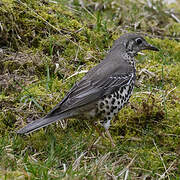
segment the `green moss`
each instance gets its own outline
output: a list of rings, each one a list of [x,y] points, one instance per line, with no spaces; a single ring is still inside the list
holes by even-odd
[[[177,40],[179,33],[179,24],[167,13],[168,7],[160,1],[152,3],[152,8],[146,2],[129,0],[119,1],[102,1],[92,2],[87,0],[83,1],[84,5],[80,5],[79,1],[59,1],[55,2],[43,1],[8,1],[3,0],[0,8],[1,24],[0,44],[2,48],[0,74],[0,121],[0,175],[1,179],[11,178],[14,174],[16,179],[20,177],[30,179],[38,178],[45,179],[81,179],[85,178],[96,179],[106,179],[110,176],[117,176],[130,162],[136,156],[129,170],[128,178],[133,179],[144,177],[158,179],[165,171],[162,159],[168,171],[165,177],[169,175],[169,179],[175,179],[180,173],[178,169],[179,141],[180,130],[179,126],[180,112],[179,100],[180,80],[179,68],[180,46]],[[90,69],[103,59],[115,39],[126,31],[153,34],[154,38],[146,37],[147,41],[159,48],[159,52],[146,51],[143,55],[137,55],[137,78],[142,80],[141,84],[135,89],[129,105],[124,107],[112,123],[110,130],[117,147],[112,148],[108,140],[101,138],[97,141],[99,135],[87,121],[80,122],[79,119],[73,119],[49,126],[30,135],[20,137],[15,134],[16,130],[33,120],[42,117],[60,102],[75,82],[82,78],[84,73],[76,75],[78,71]],[[153,75],[141,71],[146,68]],[[62,124],[68,127],[65,129],[60,128]],[[176,12],[178,7],[174,6]]]
[[[4,62],[4,68],[6,72],[8,72],[6,71],[12,72],[16,70],[20,67],[20,64],[18,62],[14,61],[8,61]]]

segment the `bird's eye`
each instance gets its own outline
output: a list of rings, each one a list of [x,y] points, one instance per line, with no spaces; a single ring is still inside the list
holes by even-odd
[[[136,41],[136,42],[138,45],[142,43],[142,39],[141,38],[137,38]]]

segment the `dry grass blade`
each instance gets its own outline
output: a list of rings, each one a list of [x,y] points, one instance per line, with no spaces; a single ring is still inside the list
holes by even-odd
[[[76,159],[72,166],[72,169],[75,170],[79,167],[81,159],[82,159],[87,152],[82,152],[80,156]]]
[[[176,161],[176,158],[171,164],[167,170],[162,174],[158,180],[164,179],[166,174],[168,173],[168,170],[169,172],[171,168]],[[168,178],[169,178],[169,177],[168,176]]]
[[[64,174],[67,170],[67,168],[66,164],[63,163],[63,168]]]
[[[127,180],[127,176],[129,172],[129,168],[133,163],[136,157],[136,155],[125,168],[121,171],[119,173],[117,177],[117,178],[121,176],[125,173],[126,173],[125,176]],[[127,171],[128,171],[128,172],[127,173]]]
[[[110,179],[114,180],[118,180],[117,179],[115,175],[108,172],[105,173],[110,177]]]
[[[159,150],[153,138],[153,143],[156,148],[156,149],[161,160],[165,170],[166,173],[167,171],[167,169],[163,159]],[[170,180],[169,175],[168,178]]]
[[[89,71],[87,70],[81,70],[83,71],[76,72],[67,78],[67,80],[79,74],[86,73]]]
[[[144,73],[150,76],[155,77],[156,76],[155,73],[154,73],[150,71],[145,68],[143,68],[139,73],[140,76],[143,72]]]
[[[176,89],[178,87],[175,87],[168,92],[167,93],[165,97],[166,100],[168,96],[168,95]]]
[[[125,173],[124,180],[127,180],[129,172],[129,169],[127,169]]]
[[[108,158],[110,156],[111,152],[106,153],[104,156],[103,155],[97,163],[96,168],[98,168],[102,166],[103,162],[105,162]]]

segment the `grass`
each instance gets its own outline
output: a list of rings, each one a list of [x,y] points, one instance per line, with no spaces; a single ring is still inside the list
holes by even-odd
[[[180,175],[180,164],[179,160],[180,150],[179,140],[180,136],[180,107],[179,103],[180,79],[180,64],[179,59],[180,55],[179,34],[179,10],[178,2],[168,6],[161,1],[134,1],[126,0],[120,1],[116,0],[98,1],[19,1],[3,0],[0,6],[1,19],[0,24],[0,57],[1,61],[0,72],[0,117],[0,179],[178,179]],[[100,137],[86,120],[81,122],[77,119],[62,121],[40,130],[27,136],[17,136],[16,131],[27,123],[43,116],[55,106],[65,95],[75,82],[82,78],[85,73],[103,59],[115,39],[125,32],[139,32],[147,35],[146,40],[160,49],[159,53],[147,51],[137,57],[137,85],[130,100],[130,104],[123,108],[113,122],[110,131],[117,147],[111,147],[109,141]]]

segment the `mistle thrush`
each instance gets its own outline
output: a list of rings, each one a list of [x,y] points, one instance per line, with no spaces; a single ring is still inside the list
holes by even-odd
[[[140,50],[149,50],[158,51],[157,48],[147,43],[145,39],[141,35],[133,33],[123,34],[119,39],[117,39],[114,43],[112,47],[107,55],[103,61],[93,68],[78,82],[74,85],[61,102],[58,104],[44,117],[34,121],[35,122],[30,123],[18,131],[19,134],[26,134],[37,130],[59,120],[70,118],[76,118],[82,120],[88,119],[90,121],[99,119],[101,123],[104,127],[108,136],[112,143],[112,139],[108,130],[110,126],[110,122],[113,117],[121,110],[124,105],[128,102],[133,90],[135,84],[136,74],[135,62],[134,58]]]

